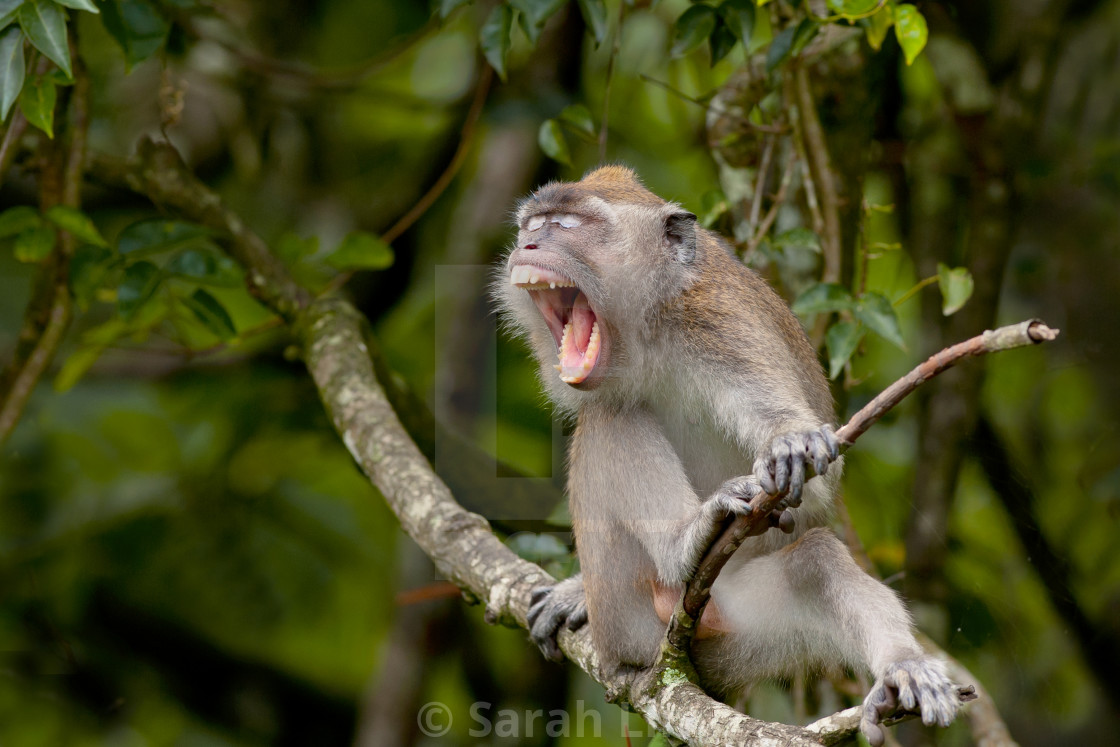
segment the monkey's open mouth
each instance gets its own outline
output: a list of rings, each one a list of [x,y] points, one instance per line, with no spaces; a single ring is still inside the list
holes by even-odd
[[[527,290],[552,333],[558,349],[559,363],[556,367],[563,382],[577,385],[587,379],[598,360],[601,348],[601,335],[596,315],[589,305],[586,297],[571,279],[559,273],[532,265],[516,265],[511,271],[510,284]]]

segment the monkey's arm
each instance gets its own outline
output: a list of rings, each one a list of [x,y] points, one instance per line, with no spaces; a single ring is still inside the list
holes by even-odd
[[[613,542],[616,555],[623,535],[644,549],[660,582],[669,585],[685,582],[725,517],[749,511],[749,501],[761,493],[758,481],[748,476],[729,480],[704,500],[695,493],[677,452],[654,415],[643,408],[632,408],[622,412],[599,410],[582,413],[572,447],[569,482],[571,505],[581,560],[606,548],[588,547],[592,543]]]

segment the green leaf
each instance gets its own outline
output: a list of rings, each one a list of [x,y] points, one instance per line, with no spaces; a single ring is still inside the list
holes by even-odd
[[[23,35],[18,27],[12,26],[0,33],[0,121],[5,121],[12,106],[18,98],[23,86],[26,71],[23,44]]]
[[[17,235],[13,248],[15,257],[18,261],[28,263],[38,262],[46,258],[54,247],[56,236],[54,229],[45,224],[26,229]]]
[[[357,231],[349,234],[333,252],[326,257],[326,263],[337,269],[383,270],[391,266],[394,260],[393,250],[383,239],[366,232]]]
[[[145,256],[200,243],[209,236],[208,230],[194,223],[162,219],[147,219],[132,224],[125,228],[118,237],[118,251],[123,255],[134,257]]]
[[[126,59],[126,67],[130,69],[159,50],[165,42],[171,25],[155,6],[145,0],[105,0],[101,6],[104,11],[102,21],[106,29],[122,48]]]
[[[784,29],[773,39],[767,52],[766,65],[767,72],[771,72],[784,62],[790,53],[797,28],[792,26]]]
[[[18,15],[19,23],[30,43],[65,72],[68,78],[72,78],[72,71],[68,45],[65,14],[61,7],[51,0],[28,0],[19,8]]]
[[[855,316],[874,332],[905,351],[905,344],[894,308],[886,297],[876,292],[868,292],[861,296],[858,303],[854,309]]]
[[[115,260],[115,255],[109,248],[86,244],[77,248],[69,264],[69,285],[78,305],[83,311],[88,309],[97,292],[103,285]]]
[[[510,5],[520,11],[520,18],[522,27],[531,43],[535,45],[545,24],[550,17],[566,4],[567,0],[508,0]]]
[[[737,38],[733,31],[727,26],[722,17],[717,16],[717,22],[709,38],[709,45],[711,56],[711,60],[710,64],[713,66],[729,54],[736,43]]]
[[[54,0],[57,4],[68,7],[73,9],[87,11],[97,15],[100,12],[91,0]]]
[[[538,132],[538,142],[543,152],[551,158],[565,165],[572,166],[570,150],[558,121],[554,119],[548,119],[542,123]]]
[[[46,133],[49,137],[53,138],[53,126],[54,110],[57,96],[55,83],[53,79],[48,76],[44,76],[36,81],[30,82],[24,86],[19,102],[21,111],[29,123]]]
[[[674,38],[670,53],[671,57],[680,57],[693,51],[709,38],[715,28],[717,20],[717,13],[713,7],[705,5],[693,5],[683,12],[674,25]]]
[[[791,55],[798,55],[818,33],[821,27],[810,19],[806,18],[799,23],[795,31],[790,51]]]
[[[97,360],[106,348],[122,337],[128,330],[128,324],[118,318],[114,318],[88,330],[82,336],[82,344],[63,364],[53,384],[56,391],[64,392],[72,388]]]
[[[28,206],[17,206],[6,210],[0,213],[0,238],[14,236],[30,228],[37,227],[43,225],[43,221],[38,211]]]
[[[75,238],[83,242],[103,247],[109,247],[108,243],[102,236],[90,218],[81,211],[72,207],[61,205],[55,205],[46,212],[45,217],[60,228],[68,232]]]
[[[594,137],[596,130],[592,116],[586,105],[581,104],[573,104],[564,108],[561,112],[559,118],[581,132]]]
[[[902,48],[907,64],[909,66],[920,53],[925,46],[928,38],[928,28],[924,17],[912,4],[903,4],[897,6],[894,11],[895,27],[895,34]]]
[[[809,229],[802,227],[788,230],[778,235],[774,239],[774,245],[779,248],[796,247],[804,247],[818,253],[821,251],[820,240],[816,233]]]
[[[243,281],[243,274],[239,266],[232,260],[208,246],[203,245],[196,248],[189,248],[177,254],[164,268],[165,273],[193,280],[201,284],[222,287],[239,287]]]
[[[879,0],[830,0],[826,3],[829,9],[846,18],[858,18],[863,17],[872,12],[879,4]]]
[[[719,7],[718,11],[726,25],[745,48],[749,45],[755,25],[755,6],[752,0],[725,0]]]
[[[23,0],[0,0],[0,28],[4,28],[16,21],[19,8],[23,4]]]
[[[480,31],[480,44],[486,58],[504,83],[507,77],[506,63],[510,47],[510,36],[512,21],[512,10],[506,3],[501,3],[493,8],[486,21]]]
[[[128,320],[154,295],[160,284],[163,276],[158,267],[147,261],[139,261],[128,266],[125,271],[124,276],[118,288],[118,310],[122,318]]]
[[[305,238],[293,233],[286,233],[281,236],[275,245],[275,251],[277,255],[285,264],[292,265],[306,257],[315,254],[319,249],[319,241],[318,236],[312,235]]]
[[[968,269],[963,267],[950,268],[945,264],[938,262],[938,283],[942,298],[942,307],[943,315],[948,316],[962,308],[974,291],[974,281]]]
[[[607,12],[604,0],[577,0],[583,18],[588,29],[591,33],[597,47],[605,40],[608,30]]]
[[[227,340],[236,336],[237,332],[231,317],[226,310],[216,298],[203,289],[197,289],[190,297],[182,299],[183,303],[206,328],[222,340]]]
[[[865,329],[856,322],[842,321],[831,326],[826,333],[825,341],[829,356],[829,379],[835,379],[842,371],[866,333]]]
[[[803,291],[794,302],[792,308],[795,313],[804,315],[845,310],[853,308],[854,300],[848,289],[841,285],[834,283],[818,283]]]
[[[471,2],[471,0],[441,0],[440,4],[439,13],[441,19],[445,19],[455,10]]]
[[[877,12],[864,22],[865,34],[872,49],[876,51],[880,50],[888,32],[894,23],[893,8],[891,4],[887,3]]]
[[[101,356],[105,350],[105,346],[91,346],[87,347],[80,347],[69,355],[61,367],[53,382],[53,388],[58,393],[63,393],[69,391],[89,370],[92,366]]]

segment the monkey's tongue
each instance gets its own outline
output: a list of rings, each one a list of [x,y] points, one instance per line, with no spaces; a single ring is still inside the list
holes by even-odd
[[[581,292],[576,299],[569,318],[564,327],[558,356],[560,363],[557,367],[562,381],[571,384],[579,383],[585,380],[596,364],[599,355],[601,343],[599,327],[595,315],[588,305],[586,298]]]

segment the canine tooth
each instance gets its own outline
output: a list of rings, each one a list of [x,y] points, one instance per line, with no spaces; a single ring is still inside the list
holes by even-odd
[[[560,364],[556,364],[552,367],[558,372],[562,371],[562,367]]]
[[[550,282],[550,289],[555,289],[556,287],[556,283],[554,282]]]

